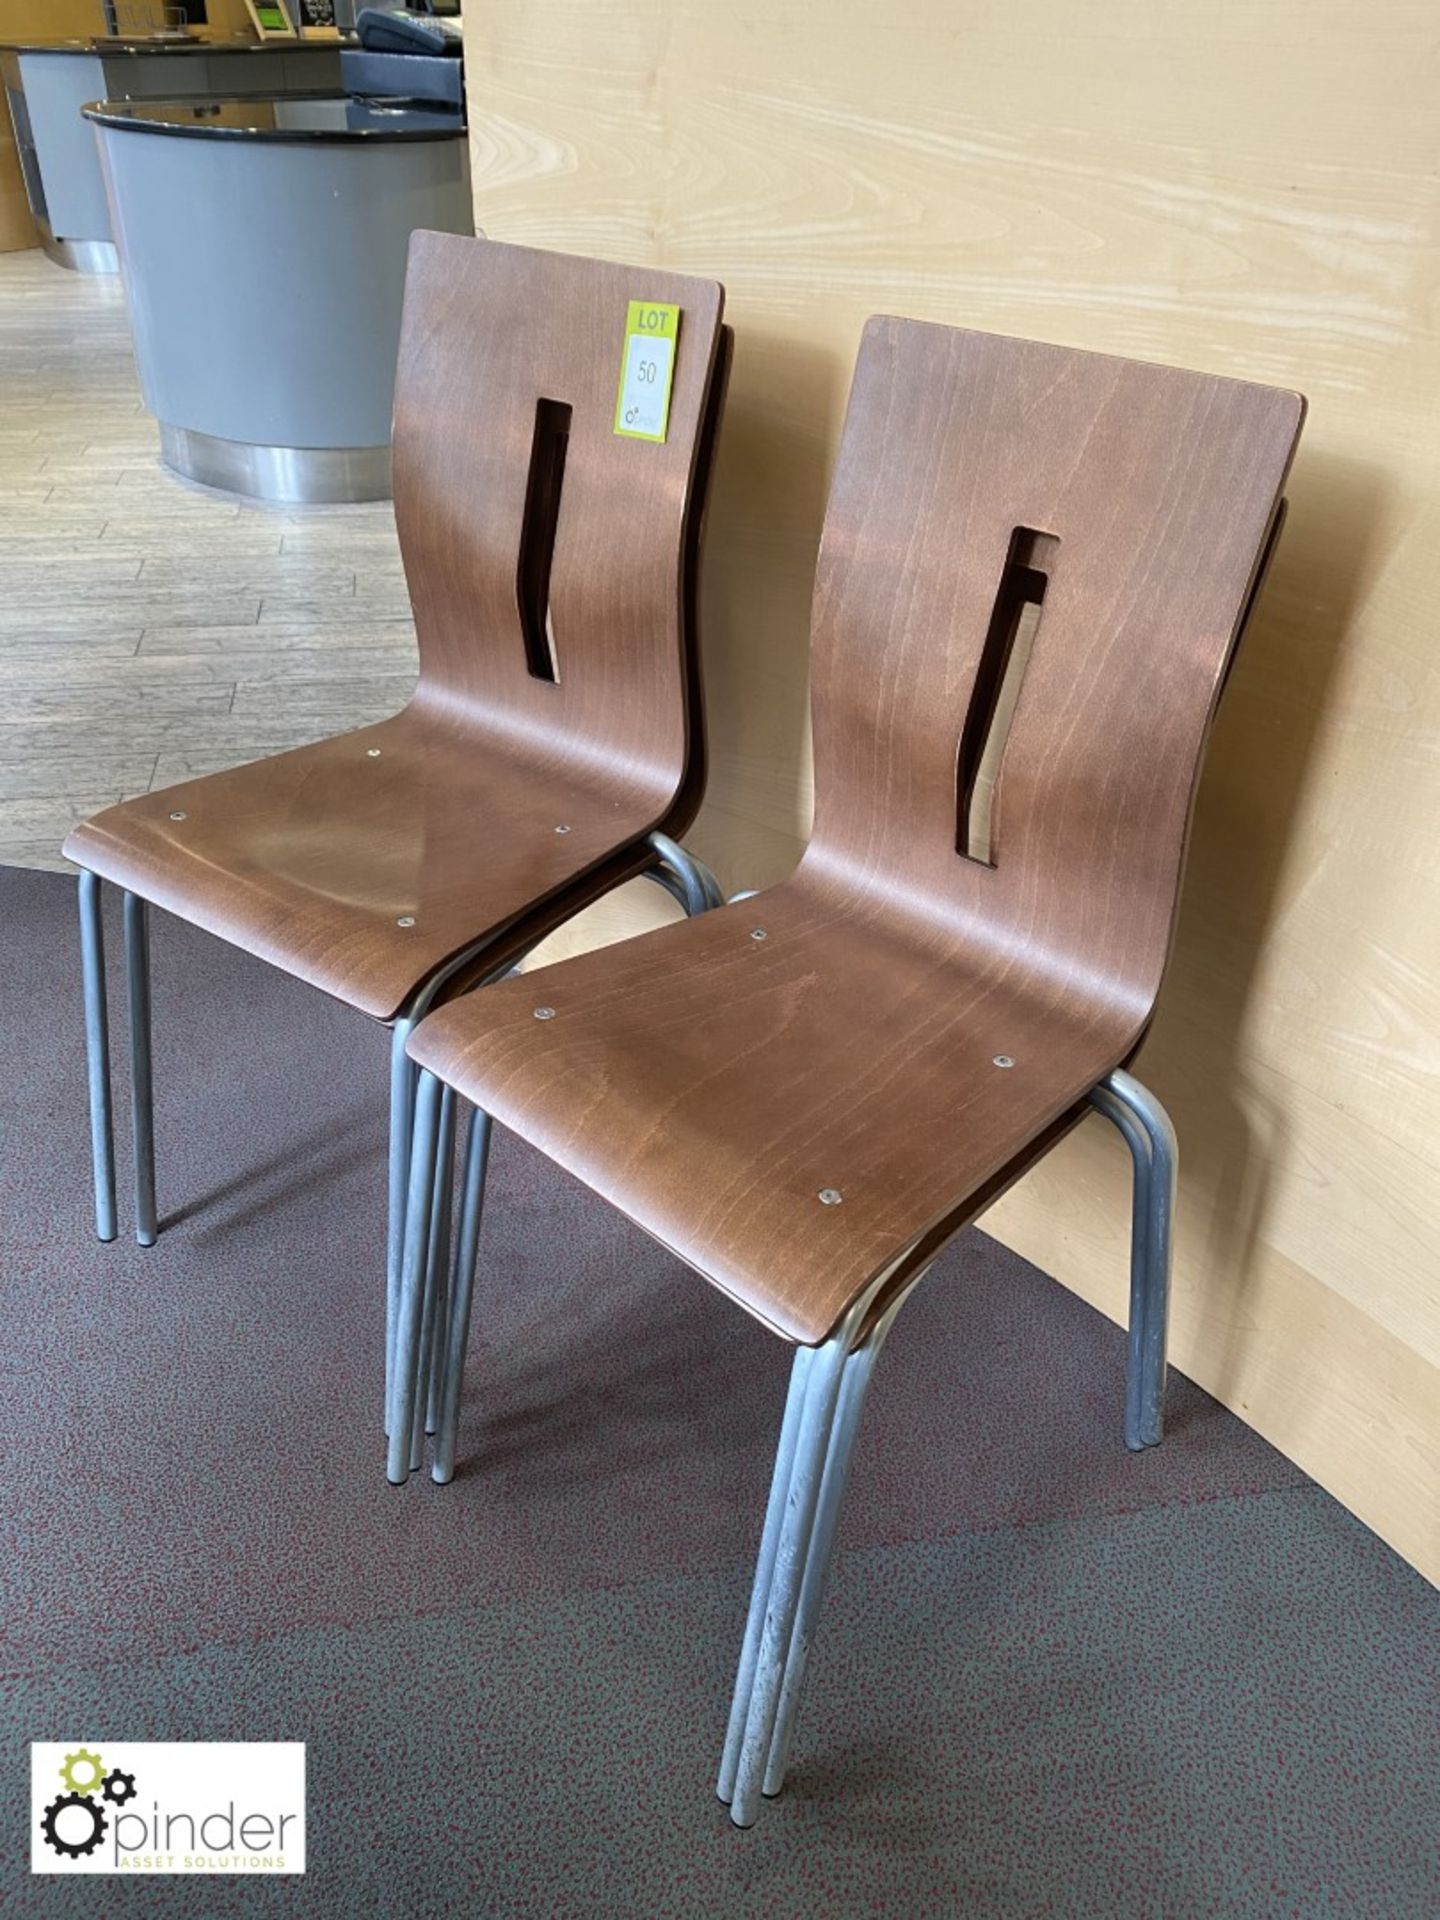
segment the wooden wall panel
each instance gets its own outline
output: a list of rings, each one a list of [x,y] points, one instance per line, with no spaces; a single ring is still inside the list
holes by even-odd
[[[711,795],[692,839],[732,888],[770,881],[792,865],[808,824],[805,651],[811,566],[850,367],[865,316],[884,309],[1302,387],[1312,403],[1275,574],[1227,694],[1203,786],[1175,961],[1142,1070],[1175,1112],[1183,1149],[1174,1357],[1433,1577],[1440,1578],[1440,748],[1440,676],[1433,633],[1440,596],[1440,193],[1436,168],[1440,49],[1430,0],[1181,3],[1177,0],[913,0],[903,8],[785,0],[738,11],[695,0],[496,0],[467,14],[477,223],[493,236],[716,275],[726,281],[738,347],[710,530],[704,632],[713,747]],[[987,1227],[1116,1317],[1125,1298],[1124,1150],[1091,1121],[986,1218]],[[636,890],[594,913],[583,939],[612,938],[666,907]]]
[[[46,43],[74,38],[88,38],[104,31],[102,0],[0,0],[0,43]]]
[[[99,0],[0,0],[0,44],[18,41],[44,42],[91,35],[102,30],[102,8]],[[39,237],[29,211],[8,111],[0,97],[0,253],[38,247]]]
[[[30,214],[10,118],[0,98],[0,254],[39,246],[39,237]]]
[[[102,0],[0,0],[0,44],[12,42],[38,43],[103,36],[105,30]],[[207,26],[199,30],[203,37],[255,36],[244,0],[207,0]],[[139,7],[147,7],[158,20],[166,0],[122,0],[122,20],[140,19]]]

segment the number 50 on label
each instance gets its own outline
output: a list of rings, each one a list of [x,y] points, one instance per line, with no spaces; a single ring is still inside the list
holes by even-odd
[[[628,305],[625,340],[613,432],[624,437],[663,442],[666,438],[680,316],[680,307],[658,302],[631,300]]]

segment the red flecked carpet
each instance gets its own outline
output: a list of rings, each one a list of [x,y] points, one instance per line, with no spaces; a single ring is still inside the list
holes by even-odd
[[[1440,1912],[1440,1607],[1431,1588],[1235,1419],[1173,1374],[1167,1444],[1138,1458],[1122,1447],[1123,1337],[1060,1287],[976,1233],[954,1247],[902,1317],[876,1379],[788,1789],[750,1834],[735,1834],[711,1790],[787,1369],[781,1346],[559,1172],[503,1136],[494,1157],[457,1482],[385,1485],[379,1428],[386,1037],[357,1017],[160,915],[153,930],[162,1239],[152,1251],[92,1239],[72,882],[0,871],[3,1121],[0,1548],[4,1596],[0,1683],[12,1783],[0,1836],[0,1911],[31,1914],[684,1915],[1280,1916],[1430,1920]],[[25,1784],[30,1739],[306,1739],[310,1764],[310,1868],[303,1880],[31,1880]]]

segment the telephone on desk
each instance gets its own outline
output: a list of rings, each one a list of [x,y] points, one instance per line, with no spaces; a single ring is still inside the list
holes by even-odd
[[[368,52],[438,56],[460,56],[463,44],[462,24],[458,17],[429,14],[406,10],[390,10],[372,6],[363,8],[357,15],[356,26],[361,46]]]

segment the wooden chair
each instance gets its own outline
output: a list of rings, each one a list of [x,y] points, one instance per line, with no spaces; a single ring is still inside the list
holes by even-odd
[[[1174,1155],[1164,1111],[1124,1070],[1149,1024],[1168,953],[1199,763],[1223,676],[1280,520],[1282,487],[1304,413],[1300,396],[1251,384],[893,318],[873,319],[864,335],[821,546],[813,616],[814,830],[790,880],[690,923],[578,958],[431,1015],[408,1043],[420,1066],[410,1224],[418,1232],[443,1081],[569,1169],[797,1349],[718,1789],[742,1827],[780,1786],[861,1406],[875,1357],[901,1303],[942,1246],[1096,1104],[1124,1127],[1136,1164],[1129,1444],[1159,1439]],[[397,1367],[407,1393],[423,1299],[422,1234],[405,1270]]]
[[[109,808],[71,833],[64,851],[79,867],[97,1233],[112,1240],[116,1222],[100,882],[122,888],[128,977],[138,1239],[156,1239],[147,909],[151,902],[327,992],[392,1029],[387,1379],[391,1368],[414,1076],[404,1042],[426,1010],[506,971],[547,932],[620,882],[646,872],[696,911],[719,899],[712,879],[676,845],[704,791],[704,751],[694,607],[701,523],[729,355],[721,286],[711,281],[420,231],[411,244],[395,408],[393,502],[419,643],[420,679],[411,702],[391,720]],[[613,430],[629,301],[637,298],[681,307],[667,435],[662,443],[622,437]]]

